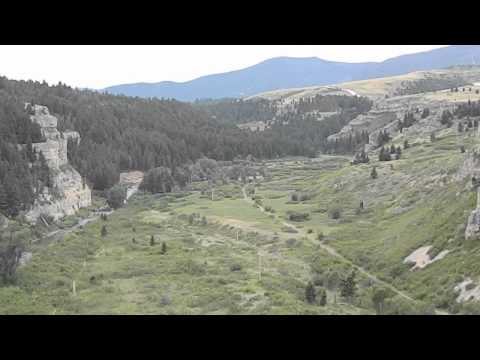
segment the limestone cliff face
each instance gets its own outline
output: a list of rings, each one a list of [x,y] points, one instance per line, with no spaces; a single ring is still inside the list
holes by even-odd
[[[463,179],[467,177],[471,177],[472,181],[469,186],[478,186],[480,178],[480,148],[477,148],[471,153],[467,156],[462,166],[459,170],[457,175],[458,179]],[[477,187],[476,191],[477,193],[477,204],[475,209],[471,213],[468,219],[466,228],[465,233],[465,240],[474,240],[480,238],[480,188]]]
[[[85,184],[80,175],[68,162],[67,153],[67,147],[68,139],[75,139],[80,142],[80,137],[78,133],[71,131],[62,133],[57,130],[57,118],[51,115],[47,107],[38,105],[34,105],[31,117],[32,121],[40,125],[42,133],[46,140],[45,142],[32,144],[33,148],[37,154],[42,152],[46,160],[49,170],[52,187],[44,188],[42,193],[35,202],[33,206],[25,215],[28,221],[35,222],[40,215],[45,214],[57,219],[67,215],[73,215],[78,209],[91,205],[91,191],[87,184]]]

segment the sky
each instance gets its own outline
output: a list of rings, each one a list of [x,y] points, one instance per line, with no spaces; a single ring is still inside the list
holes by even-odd
[[[326,60],[345,62],[378,62],[400,55],[430,50],[447,45],[80,45],[0,45],[0,75],[11,79],[45,81],[50,84],[61,82],[73,87],[99,89],[114,85],[139,82],[186,81],[205,75],[241,69],[273,57],[283,56],[296,57],[318,57]]]

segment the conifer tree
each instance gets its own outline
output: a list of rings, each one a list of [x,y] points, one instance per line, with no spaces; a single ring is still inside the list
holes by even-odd
[[[154,246],[155,244],[155,240],[154,235],[151,235],[150,242],[150,246]]]
[[[106,225],[103,225],[101,229],[101,235],[102,237],[106,237],[107,235],[108,234]]]
[[[312,304],[315,302],[316,298],[316,293],[315,288],[312,282],[309,282],[305,290],[305,297],[307,302],[311,304]]]
[[[372,179],[376,179],[378,176],[376,169],[376,167],[373,167],[370,175]]]
[[[355,296],[356,290],[356,279],[355,281],[356,276],[356,272],[352,271],[348,277],[344,279],[342,279],[341,286],[341,296],[349,300],[350,300]]]

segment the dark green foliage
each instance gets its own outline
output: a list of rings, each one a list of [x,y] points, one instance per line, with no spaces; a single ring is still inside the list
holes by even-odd
[[[383,130],[385,131],[380,131],[377,137],[377,142],[378,146],[382,146],[387,143],[391,140],[391,138],[387,131],[388,130]]]
[[[373,167],[371,171],[370,175],[372,179],[376,179],[378,176],[376,169],[376,167]]]
[[[139,189],[148,191],[152,193],[166,193],[171,192],[175,183],[172,173],[170,169],[165,167],[159,167],[150,170],[146,173],[142,182]]]
[[[101,229],[101,235],[102,237],[106,237],[108,233],[106,225],[103,225]]]
[[[154,235],[151,235],[150,240],[150,246],[154,246],[155,244],[155,240]]]
[[[230,271],[234,272],[239,271],[243,270],[242,269],[242,266],[239,264],[232,264],[230,267]]]
[[[443,125],[447,125],[447,127],[450,127],[453,123],[453,119],[454,117],[452,113],[448,110],[444,110],[442,113],[440,120],[440,123]]]
[[[390,151],[386,150],[384,147],[382,147],[379,153],[379,161],[389,161],[391,160],[391,156]]]
[[[369,163],[369,158],[367,153],[363,150],[361,152],[357,153],[352,161],[352,164],[355,165],[363,163]]]
[[[416,121],[414,114],[410,112],[406,112],[404,116],[403,121],[399,120],[398,127],[399,131],[402,132],[404,128],[408,128],[412,126]]]
[[[114,209],[117,209],[123,206],[126,198],[126,188],[123,187],[119,185],[117,185],[108,190],[107,193],[106,199],[109,206]]]
[[[16,272],[25,247],[22,241],[18,239],[12,230],[7,236],[6,232],[0,233],[0,284],[10,284],[15,282],[16,278]]]
[[[167,246],[165,242],[162,242],[161,250],[161,254],[166,254],[167,250]]]
[[[208,113],[210,116],[215,118],[222,122],[232,124],[238,124],[257,121],[266,122],[274,118],[277,110],[275,104],[263,99],[246,100],[240,99],[231,99],[228,98],[224,99],[214,100],[208,99],[195,101],[194,106]]]
[[[302,222],[307,220],[310,218],[310,214],[307,213],[291,212],[289,213],[288,214],[288,219],[291,221],[298,222]]]
[[[314,286],[312,282],[309,282],[306,287],[305,290],[305,298],[308,303],[312,304],[315,302],[316,298],[316,291]]]
[[[350,300],[355,296],[356,292],[356,273],[357,272],[353,271],[344,279],[342,279],[340,289],[341,287],[341,296],[349,300]]]
[[[329,210],[329,217],[332,219],[336,220],[340,218],[341,216],[341,209],[337,208],[334,208]]]
[[[404,150],[408,149],[410,146],[407,139],[405,139],[403,146]]]
[[[425,108],[422,113],[421,118],[424,119],[430,115],[430,112],[428,108]]]
[[[333,141],[328,142],[325,151],[332,153],[339,154],[349,154],[357,152],[361,148],[365,145],[369,143],[369,135],[367,131],[360,132],[356,131],[352,136],[351,132],[348,136],[338,137]]]

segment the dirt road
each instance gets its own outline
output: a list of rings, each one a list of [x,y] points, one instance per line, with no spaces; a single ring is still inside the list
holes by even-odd
[[[398,295],[410,301],[415,301],[414,299],[404,292],[396,288],[392,285],[380,279],[363,268],[337,252],[334,248],[319,241],[314,238],[311,234],[307,234],[303,229],[297,227],[293,224],[283,221],[283,224],[296,230],[300,234],[309,239],[319,244],[319,246],[331,255],[336,257],[347,263],[361,273],[370,279],[374,282],[384,287],[389,289]],[[247,196],[246,190],[247,184],[242,189],[243,196],[244,200],[254,205],[254,201]],[[449,313],[443,310],[436,309],[435,311],[437,315],[449,315]],[[265,212],[265,209],[261,206],[257,204],[259,211]],[[275,218],[279,218],[278,215],[274,214]]]

